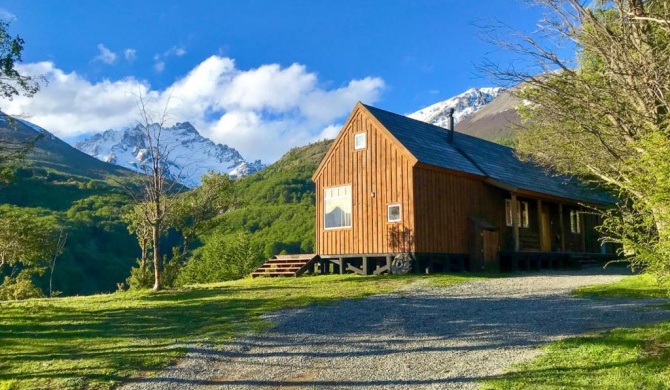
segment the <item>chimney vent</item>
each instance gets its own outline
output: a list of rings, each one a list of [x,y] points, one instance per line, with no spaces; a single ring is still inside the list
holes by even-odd
[[[449,111],[449,121],[447,138],[447,142],[451,144],[452,142],[453,144],[454,130],[454,113],[455,109],[451,108]]]

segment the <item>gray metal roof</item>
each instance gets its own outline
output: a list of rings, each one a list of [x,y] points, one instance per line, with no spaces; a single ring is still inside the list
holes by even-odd
[[[457,132],[454,133],[454,140],[452,144],[447,142],[447,130],[443,128],[370,106],[364,105],[379,122],[422,163],[448,169],[455,170],[489,178],[516,188],[589,203],[610,204],[616,201],[613,197],[604,191],[590,188],[573,178],[554,175],[537,165],[519,160],[513,149],[508,147]]]

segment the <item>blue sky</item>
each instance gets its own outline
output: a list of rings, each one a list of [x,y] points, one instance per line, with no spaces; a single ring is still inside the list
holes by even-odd
[[[49,82],[35,98],[0,103],[9,114],[30,114],[31,120],[67,140],[132,123],[137,117],[135,106],[137,94],[147,95],[156,108],[169,103],[173,121],[192,121],[203,135],[236,148],[247,158],[272,162],[291,147],[334,135],[357,100],[399,113],[409,113],[477,86],[493,86],[493,82],[478,75],[475,66],[487,59],[504,64],[515,59],[481,40],[479,26],[497,19],[524,30],[532,30],[541,15],[524,3],[510,0],[470,1],[387,0],[371,1],[259,1],[180,1],[172,0],[114,1],[51,1],[11,0],[2,2],[1,17],[12,20],[10,31],[26,39],[23,71],[47,76]]]

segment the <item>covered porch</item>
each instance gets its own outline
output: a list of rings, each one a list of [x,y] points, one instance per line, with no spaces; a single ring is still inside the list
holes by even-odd
[[[579,204],[573,201],[523,192],[509,191],[509,196],[505,201],[505,224],[501,232],[501,243],[498,255],[499,272],[526,271],[544,269],[580,268],[585,266],[605,263],[616,258],[616,249],[611,245],[599,242],[600,235],[595,228],[602,222],[597,212],[588,205]]]

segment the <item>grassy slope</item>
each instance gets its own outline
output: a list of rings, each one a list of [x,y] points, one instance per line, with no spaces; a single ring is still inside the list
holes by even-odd
[[[391,291],[421,277],[412,275],[401,277],[362,277],[347,275],[276,279],[249,279],[204,286],[182,291],[157,293],[143,292],[130,292],[84,297],[33,300],[0,303],[0,389],[107,389],[131,375],[150,375],[185,353],[174,343],[207,342],[216,345],[244,332],[257,331],[268,325],[258,316],[269,311],[309,304],[325,304],[345,298],[357,298],[372,294]],[[468,275],[451,276],[442,275],[426,277],[429,281],[443,286],[470,280]]]
[[[569,339],[554,343],[545,348],[545,353],[532,362],[513,367],[512,371],[500,378],[487,381],[482,388],[490,389],[670,389],[670,322],[662,322],[654,325],[620,329]],[[668,297],[668,285],[659,286],[653,277],[645,274],[626,278],[614,284],[589,286],[577,290],[575,294],[583,297],[600,299],[629,297],[642,298]]]

